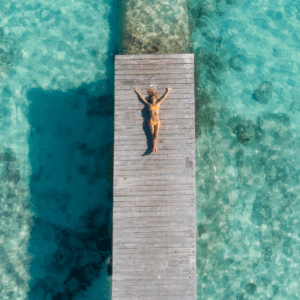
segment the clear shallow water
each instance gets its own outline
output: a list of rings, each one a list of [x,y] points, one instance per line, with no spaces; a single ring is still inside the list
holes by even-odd
[[[100,299],[109,299],[110,281],[106,268],[109,258],[111,243],[109,226],[112,203],[110,165],[111,146],[113,141],[113,57],[118,45],[118,10],[116,1],[75,1],[71,2],[15,1],[1,2],[0,37],[0,91],[1,95],[0,118],[2,129],[0,148],[1,169],[0,268],[0,290],[3,299]],[[299,16],[300,6],[297,1],[187,1],[191,24],[191,46],[195,54],[196,79],[197,139],[196,154],[198,299],[299,299],[299,175],[299,80],[300,56]]]

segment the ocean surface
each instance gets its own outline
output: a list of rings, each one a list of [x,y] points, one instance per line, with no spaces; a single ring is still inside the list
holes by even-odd
[[[108,267],[111,253],[112,159],[114,120],[114,55],[118,54],[119,34],[119,4],[117,0],[53,0],[0,0],[0,270],[0,298],[4,300],[111,300],[111,278]],[[187,0],[191,48],[195,54],[196,138],[197,267],[197,300],[203,300],[300,300],[300,159],[300,2],[296,0]]]

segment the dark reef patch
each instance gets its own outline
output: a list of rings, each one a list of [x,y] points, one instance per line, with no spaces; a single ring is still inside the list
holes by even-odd
[[[20,55],[20,50],[18,45],[14,38],[10,35],[10,36],[6,35],[4,31],[4,28],[0,28],[0,73],[6,73],[10,71],[13,67],[15,65],[18,63]]]
[[[267,104],[272,98],[272,90],[273,88],[271,83],[267,81],[263,82],[262,82],[258,89],[256,89],[253,93],[253,98],[263,104]]]

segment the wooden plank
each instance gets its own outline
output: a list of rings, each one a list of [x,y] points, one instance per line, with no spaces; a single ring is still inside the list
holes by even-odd
[[[152,272],[153,273],[144,274],[138,270],[139,275],[132,272],[127,273],[128,277],[129,278],[125,277],[126,273],[122,270],[118,271],[115,270],[116,278],[117,283],[121,285],[127,285],[127,286],[131,283],[135,282],[137,286],[143,286],[147,285],[147,280],[149,283],[149,285],[165,286],[168,284],[177,283],[182,280],[182,286],[195,286],[197,282],[193,282],[190,280],[194,274],[194,270],[190,270],[190,272],[178,273],[173,274],[160,272],[156,273]],[[121,282],[122,279],[122,284]]]
[[[161,59],[153,58],[155,59],[147,58],[143,58],[139,59],[127,59],[119,60],[121,59],[115,60],[115,67],[122,65],[131,65],[136,64],[134,65],[145,64],[152,64],[150,65],[159,64],[163,65],[172,64],[194,64],[194,58],[171,58],[173,59],[165,58],[159,58]]]
[[[192,168],[188,168],[190,169],[180,170],[168,170],[152,171],[154,170],[143,171],[137,170],[139,171],[114,171],[114,175],[117,176],[129,177],[133,176],[137,177],[140,175],[151,175],[155,176],[168,175],[182,175],[182,177],[186,177],[184,176],[191,177],[194,173],[194,169]],[[152,188],[153,190],[154,184],[153,186],[150,182],[149,184]],[[158,187],[157,191],[159,191],[161,188]],[[187,187],[185,189],[189,190],[191,189]],[[136,190],[135,188],[135,191],[132,191],[133,193],[134,194]]]
[[[193,178],[187,179],[170,181],[162,180],[152,180],[151,183],[152,185],[157,186],[184,186],[193,184],[193,186],[195,182],[194,176]],[[118,181],[114,182],[114,186],[118,187],[119,186],[132,186],[130,187],[134,188],[134,186],[149,186],[149,180],[141,180],[135,179],[137,180],[131,180],[131,178],[125,180],[123,176],[122,181],[120,178]]]
[[[147,183],[147,180],[137,180],[137,182],[135,184],[133,181],[129,181],[129,179],[126,184],[126,180],[128,179],[124,179],[123,182],[120,181],[115,184],[114,183],[114,187],[123,187],[127,186],[132,188],[133,190],[136,186],[147,187],[150,185],[148,181]],[[175,186],[183,187],[188,186],[192,184],[194,184],[195,179],[190,177],[189,182],[180,183],[178,184],[171,182],[162,182],[159,180],[153,180],[159,183],[156,184],[155,182],[152,183],[151,181],[151,185],[159,187],[165,187],[163,186],[170,187],[177,187]]]
[[[190,200],[184,200],[186,201],[180,200],[172,200],[166,201],[168,200],[154,201],[141,201],[143,200],[137,201],[122,201],[116,202],[114,203],[114,207],[155,207],[159,208],[167,206],[168,207],[173,207],[187,205],[187,206],[195,204],[194,203],[194,199]]]
[[[114,216],[114,218],[134,218],[155,217],[171,217],[175,216],[182,217],[187,217],[193,215],[194,215],[194,211],[193,211],[187,207],[189,209],[175,210],[155,211],[145,211],[141,210],[135,211],[119,211],[113,210]]]
[[[186,220],[192,216],[189,216],[185,215],[177,216],[173,215],[175,216],[148,216],[146,220],[145,217],[125,217],[121,218],[117,217],[113,217],[113,219],[115,223],[124,224],[124,226],[131,223],[134,223],[138,225],[142,225],[147,226],[152,223],[155,223],[155,225],[160,226],[156,223],[161,222],[161,223],[166,222],[168,222],[172,224],[180,223],[185,224],[190,224],[195,223],[191,220]]]
[[[173,92],[173,94],[169,94],[167,99],[170,100],[179,101],[175,99],[181,99],[180,101],[183,99],[194,99],[194,94],[192,93],[187,94],[181,93],[174,94]],[[115,102],[117,101],[124,100],[129,101],[127,100],[132,100],[136,101],[138,100],[138,96],[137,95],[132,93],[133,94],[129,94],[125,95],[119,94],[115,95]],[[161,97],[164,93],[166,91],[163,91],[159,97]],[[147,96],[145,93],[144,96]]]
[[[126,194],[129,190],[131,193],[134,188],[134,192],[140,192],[147,191],[145,192],[153,191],[155,188],[155,191],[185,191],[192,190],[194,189],[194,185],[185,185],[181,186],[171,185],[159,185],[157,186],[153,184],[149,184],[146,186],[136,185],[135,187],[131,186],[116,186],[114,185],[113,189],[115,194],[115,192],[120,192],[124,191]]]
[[[186,169],[186,166],[184,162],[181,162],[183,163],[177,165],[173,165],[169,164],[170,165],[164,165],[163,163],[159,164],[155,164],[155,163],[151,165],[152,164],[142,165],[144,164],[139,165],[135,165],[119,166],[115,166],[114,171],[136,171],[159,170],[182,170]]]
[[[114,145],[125,145],[134,144],[136,145],[141,144],[146,145],[146,140],[140,139],[141,140],[137,140],[119,141],[114,141]],[[174,145],[178,144],[178,140],[172,140],[168,139],[162,140],[164,139],[158,139],[158,145],[162,146],[163,145]],[[184,145],[190,144],[194,144],[195,146],[195,142],[193,139],[182,137],[180,140],[181,145],[186,146]],[[169,161],[166,161],[166,165],[168,162]],[[117,161],[116,163],[118,163]]]
[[[167,125],[190,124],[195,124],[195,118],[189,119],[181,119],[176,118],[172,119],[167,119],[161,120],[161,127]],[[121,120],[115,119],[115,127],[121,127],[126,125],[137,126],[143,126],[148,127],[148,120],[142,120],[142,119],[135,121]],[[183,140],[187,140],[187,142],[192,142],[191,139],[190,139],[183,137],[182,138]],[[191,130],[188,131],[191,132]]]
[[[115,76],[118,75],[152,75],[163,74],[167,75],[172,74],[182,74],[182,69],[174,67],[174,68],[170,66],[170,67],[158,69],[143,69],[123,70],[115,70]],[[188,68],[184,69],[184,74],[190,74],[194,75],[194,69],[186,69]]]
[[[160,150],[172,150],[176,149],[179,150],[183,147],[185,147],[187,149],[194,149],[195,147],[195,145],[189,144],[184,145],[182,144],[176,143],[178,144],[171,145],[167,145],[163,144],[159,145],[158,146]],[[114,148],[116,151],[125,150],[144,150],[146,145],[146,143],[142,144],[134,145],[131,144],[125,145],[115,145]],[[178,166],[185,165],[185,163],[183,160],[181,163],[177,165]],[[168,164],[171,165],[175,168],[176,168],[176,166],[175,164]],[[153,164],[153,165],[158,166],[158,165]]]
[[[124,248],[120,249],[113,248],[113,255],[117,256],[118,255],[131,255],[135,256],[140,255],[146,255],[144,254],[151,255],[172,255],[183,254],[187,253],[188,254],[192,254],[196,256],[196,248],[177,248],[179,249],[173,248],[156,248],[151,247],[147,248],[134,248],[128,249]],[[119,275],[122,275],[122,272],[118,272]],[[131,274],[134,275],[138,275],[138,274]],[[136,228],[134,229],[138,229],[140,228]],[[140,274],[139,275],[143,275],[144,274]]]
[[[184,86],[186,87],[181,88],[177,88],[176,86],[172,89],[167,97],[172,94],[173,95],[177,94],[181,95],[185,95],[190,94],[194,95],[194,85],[188,84]],[[138,96],[134,90],[135,89],[115,89],[114,95],[117,96],[121,97],[124,95],[132,95],[136,96],[137,99],[138,97]],[[165,94],[167,86],[156,90],[158,95],[159,99]],[[173,76],[173,74],[169,74],[168,76]],[[138,75],[139,76],[144,76],[142,75]],[[132,75],[132,76],[136,76],[136,75]]]
[[[168,108],[169,109],[161,107],[160,112],[159,111],[160,116],[165,115],[171,115],[175,114],[179,116],[183,114],[193,114],[194,116],[195,110],[193,109],[183,109],[185,108],[179,110],[179,109],[175,107],[175,104],[174,107]],[[115,111],[115,112],[114,116],[120,118],[118,117],[123,116],[128,117],[129,115],[136,116],[136,115],[140,116],[141,114],[141,110],[137,109],[135,110],[129,110]]]
[[[114,162],[114,164],[117,168],[117,166],[136,165],[150,165],[154,164],[161,165],[180,165],[181,163],[185,163],[186,159],[184,158],[168,160],[164,161],[159,159],[158,160],[150,159],[143,157],[144,158],[138,161],[135,160],[119,161]],[[163,146],[165,144],[163,144],[159,146]],[[115,179],[118,180],[118,178]],[[184,143],[183,145],[185,145]],[[171,181],[170,179],[169,181]]]
[[[165,294],[157,295],[151,295],[153,294],[147,295],[141,295],[140,293],[136,294],[130,293],[132,294],[128,294],[122,295],[118,294],[113,291],[113,299],[120,300],[128,300],[126,299],[135,300],[162,300],[160,299],[169,300],[188,300],[195,299],[196,295],[195,294],[183,295],[177,295],[179,294],[173,295],[171,292],[169,296],[163,295]]]
[[[113,248],[113,255],[117,255],[115,257],[120,254],[124,255],[127,254],[137,255],[142,254],[153,254],[157,255],[162,254],[169,254],[190,253],[196,255],[196,248],[189,248],[185,247],[177,248],[160,248],[149,247],[145,248],[134,248],[128,249],[124,248],[116,249],[118,248]],[[119,272],[120,276],[123,273]],[[138,273],[134,274],[138,276]],[[143,275],[141,274],[139,273],[139,275]]]
[[[191,195],[175,195],[161,196],[163,195],[157,196],[153,195],[139,196],[124,196],[118,197],[120,196],[114,196],[114,201],[118,202],[119,201],[130,201],[128,200],[135,201],[142,200],[149,201],[160,200],[158,201],[167,200],[194,200],[194,193],[191,193]]]
[[[179,124],[182,123],[186,123],[189,119],[191,122],[191,120],[195,121],[195,114],[193,113],[189,113],[183,114],[170,112],[161,112],[159,118],[161,121],[161,125],[166,123],[167,124],[171,122],[167,122],[172,119],[176,122],[173,122]],[[148,126],[148,120],[146,120],[142,117],[140,113],[130,112],[128,112],[126,116],[126,114],[115,117],[116,121],[115,121],[119,126],[123,123],[132,124],[137,124],[137,125],[142,123],[145,121]]]
[[[179,226],[196,226],[196,223],[191,221],[185,220],[181,220],[171,221],[166,220],[162,221],[157,221],[156,220],[155,225],[149,225],[149,222],[139,222],[135,221],[121,222],[114,222],[114,228],[122,227],[123,228],[137,228],[151,226],[149,227],[160,227],[158,228],[165,227],[173,227],[177,228]],[[177,249],[179,246],[177,247],[176,245]],[[113,246],[116,247],[118,246]],[[123,248],[125,247],[120,247]]]
[[[147,109],[145,104],[139,101],[129,100],[117,100],[119,101],[115,101],[115,103],[116,109],[120,110],[118,109],[124,110],[124,114],[128,110],[140,110]],[[174,102],[167,101],[165,100],[161,106],[161,109],[167,110],[174,109],[190,109],[195,110],[193,102],[191,99],[182,99],[184,100],[180,100],[180,102],[176,101],[176,103]]]
[[[158,285],[155,289],[153,285],[148,286],[147,284],[143,285],[140,284],[131,286],[132,285],[121,286],[123,285],[118,285],[118,288],[114,289],[114,292],[120,291],[133,292],[143,292],[148,294],[149,295],[154,291],[159,294],[162,295],[163,293],[167,293],[167,295],[168,295],[172,294],[169,292],[173,292],[176,291],[180,293],[176,294],[176,295],[184,293],[185,294],[190,294],[189,287],[193,287],[195,286],[191,284],[189,285],[183,285],[179,284],[178,286],[179,281],[171,283],[170,281],[168,285]]]
[[[115,132],[115,137],[114,135],[115,140],[125,140],[130,138],[131,139],[138,139],[138,140],[146,136],[144,135],[146,134],[134,134],[130,135],[130,133],[125,134],[127,133],[125,132],[120,134],[117,132]],[[182,136],[182,134],[170,131],[169,133],[160,133],[159,131],[159,137],[163,138],[164,139],[180,139]],[[187,131],[185,135],[186,138],[193,138],[194,136],[194,132],[191,132]]]
[[[176,86],[178,84],[194,84],[194,78],[174,78],[170,79],[166,77],[167,78],[162,78],[156,81],[154,80],[149,81],[145,82],[145,80],[139,78],[131,79],[118,79],[114,81],[114,83],[115,87],[119,85],[130,85],[134,87],[137,86],[146,86],[148,90],[148,87],[152,87],[156,88],[157,85],[161,85],[170,86],[172,83],[172,86]],[[144,91],[140,88],[142,92]]]
[[[157,62],[151,64],[147,63],[143,64],[144,63],[134,64],[116,64],[115,66],[115,70],[133,70],[150,69],[154,70],[158,69],[167,68],[175,68],[182,69],[183,73],[185,69],[190,69],[194,70],[194,63],[171,63],[162,65],[162,64],[163,63],[155,61]]]
[[[152,81],[159,81],[160,79],[164,79],[166,76],[166,74],[158,74],[140,75],[136,75],[130,74],[132,75],[115,75],[115,79],[118,80],[132,80],[136,79],[143,80],[147,85],[147,82]],[[186,74],[184,73],[180,74],[176,74],[170,73],[172,74],[168,74],[168,78],[171,79],[175,78],[177,79],[194,78],[194,73]]]
[[[154,206],[146,207],[114,207],[113,210],[114,213],[129,212],[155,212],[174,211],[190,211],[194,212],[196,208],[196,205],[182,205],[180,206],[171,206],[153,207]]]
[[[177,190],[179,191],[166,190],[162,191],[152,190],[151,193],[152,196],[162,196],[181,195],[195,195],[189,190]],[[119,196],[146,196],[150,194],[149,192],[145,191],[135,191],[131,193],[129,192],[124,191],[123,193],[118,191],[114,191],[114,196],[118,197]]]
[[[184,237],[194,238],[195,233],[191,232],[173,232],[173,234],[161,233],[160,236],[157,232],[143,233],[137,233],[135,232],[124,235],[123,231],[118,234],[114,232],[114,238],[117,238],[115,239],[121,241],[127,240],[131,242],[137,240],[143,240],[147,241],[152,240],[150,241],[155,240],[157,241],[162,240],[166,242],[171,238],[180,238]]]
[[[147,91],[149,87],[150,87],[148,83],[144,83],[137,86],[135,85],[123,84],[119,84],[115,86],[115,91],[116,91],[115,95],[119,95],[122,94],[118,92],[123,91],[127,91],[126,95],[130,94],[133,92],[136,96],[137,100],[139,97],[134,90],[136,86],[137,87],[141,90],[142,95],[146,98],[149,97]],[[182,94],[184,93],[184,90],[189,90],[189,94],[193,93],[194,89],[194,84],[177,84],[173,86],[172,85],[172,89],[167,96],[166,99],[169,99],[169,95],[170,96],[175,93]],[[158,100],[162,98],[162,97],[166,92],[169,85],[163,84],[159,84],[161,85],[155,85],[155,89],[157,92]]]
[[[172,259],[181,258],[195,258],[195,254],[191,253],[178,253],[170,254],[162,253],[164,254],[159,254],[155,253],[157,254],[120,254],[116,255],[114,259],[114,264],[117,260],[116,259],[117,256],[118,260],[144,260],[156,258],[162,260]],[[130,278],[134,278],[139,279],[140,276],[133,276]],[[126,277],[123,277],[124,279],[125,281]],[[131,279],[129,278],[127,277],[127,279]]]
[[[183,124],[163,124],[163,126],[161,126],[160,130],[172,130],[184,129],[189,131],[190,132],[196,131],[194,130],[196,129],[192,127],[193,125],[194,124],[184,122]],[[114,127],[116,131],[129,130],[135,129],[143,130],[144,133],[144,128],[141,127],[141,124],[135,125],[137,124],[126,124],[125,121],[123,125],[115,125]],[[192,139],[187,141],[191,144],[192,143],[193,143]],[[150,126],[146,126],[147,130],[149,127]],[[160,142],[163,143],[163,141]]]
[[[153,165],[160,166],[174,166],[178,165],[178,166],[182,165],[186,165],[186,160],[185,158],[181,159],[175,159],[169,160],[165,162],[163,160],[159,159],[155,160],[157,159],[150,160],[152,159],[143,159],[146,157],[142,157],[144,158],[138,161],[134,160],[122,161],[118,161],[118,163],[116,163],[115,167],[118,168],[118,166],[149,166]],[[167,145],[163,144],[162,144],[158,146],[160,147],[164,147]],[[187,144],[189,147],[190,149],[192,145]],[[173,182],[173,180],[168,180],[171,182]],[[186,144],[183,144],[183,148],[185,145]],[[118,178],[115,179],[118,180]],[[138,146],[140,145],[135,145]]]
[[[115,61],[117,64],[118,60],[129,60],[151,59],[155,59],[156,61],[159,59],[185,59],[187,58],[194,59],[194,54],[145,54],[141,55],[115,55]]]
[[[153,285],[162,286],[175,282],[182,281],[182,285],[188,286],[190,285],[194,285],[194,283],[190,280],[192,275],[190,274],[162,274],[158,275],[152,274],[127,274],[123,272],[116,272],[114,275],[113,282],[119,281],[117,283],[117,284],[122,285],[131,285],[135,284],[142,285],[142,286],[148,283],[149,281],[149,285]],[[152,254],[155,255],[160,257],[160,254]],[[186,254],[189,255],[193,255],[195,258],[195,254]]]
[[[131,100],[120,98],[115,100],[115,111],[120,110],[124,110],[124,114],[128,110],[132,110],[149,111],[148,107],[139,99],[131,99]],[[161,110],[180,109],[191,109],[195,111],[195,109],[194,104],[192,99],[186,98],[182,97],[184,98],[178,99],[172,99],[166,98],[161,106]]]
[[[115,133],[115,138],[116,136],[131,135],[137,135],[135,134],[141,135],[145,135],[144,129],[140,127],[142,126],[136,126],[136,128],[126,129],[121,128],[116,132]],[[165,135],[174,133],[179,134],[185,134],[187,131],[193,133],[193,129],[189,130],[186,130],[189,128],[172,128],[168,129],[164,127],[166,126],[161,126],[159,133],[160,134],[165,134]],[[187,126],[188,127],[188,123]]]
[[[158,145],[157,144],[157,148],[160,150],[154,154],[158,157],[160,155],[173,155],[179,154],[177,155],[183,154],[190,155],[194,153],[194,149],[183,149],[185,150],[176,149],[164,150],[160,149]],[[114,158],[118,159],[119,156],[128,155],[132,156],[137,155],[135,156],[140,156],[142,155],[144,151],[142,150],[115,150],[114,157]],[[120,140],[122,138],[126,139],[126,137],[119,137]]]

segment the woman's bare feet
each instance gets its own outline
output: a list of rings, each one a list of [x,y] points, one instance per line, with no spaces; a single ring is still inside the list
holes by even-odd
[[[153,147],[153,153],[156,153],[157,151],[157,147]]]

